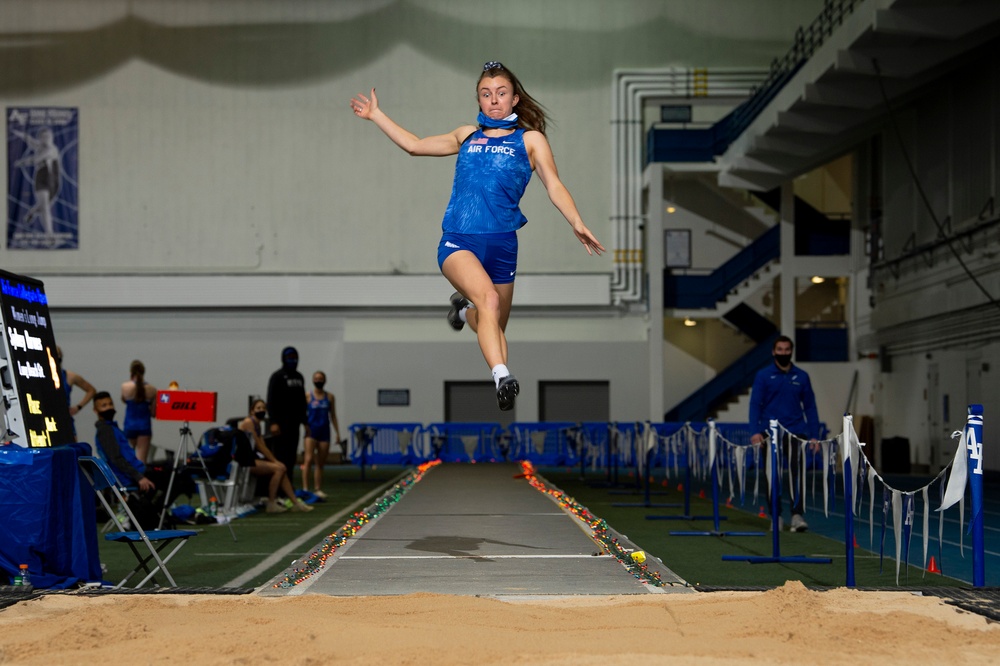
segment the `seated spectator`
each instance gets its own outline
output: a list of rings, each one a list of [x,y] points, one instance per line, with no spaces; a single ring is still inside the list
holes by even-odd
[[[154,500],[158,486],[165,487],[168,481],[167,474],[163,469],[150,470],[147,476],[147,465],[137,458],[124,433],[114,419],[116,412],[112,397],[107,391],[100,391],[95,394],[93,401],[93,408],[97,416],[95,442],[98,455],[106,461],[114,474],[120,486],[138,488],[137,505],[129,504],[143,528],[154,528],[159,513],[155,506]]]
[[[289,508],[277,500],[277,495],[280,488],[290,499],[295,497],[294,490],[288,477],[286,465],[277,459],[267,445],[261,435],[261,425],[266,415],[266,404],[264,400],[258,399],[252,403],[249,415],[238,424],[238,428],[248,434],[254,443],[258,458],[250,473],[256,476],[270,476],[266,513],[280,513],[285,511]],[[291,510],[296,511],[312,511],[313,507],[304,503],[301,499],[297,498],[291,501]]]

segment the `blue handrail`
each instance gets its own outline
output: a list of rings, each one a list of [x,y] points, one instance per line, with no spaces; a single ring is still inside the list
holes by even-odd
[[[680,403],[665,414],[664,421],[682,421],[701,420],[710,414],[726,400],[744,391],[750,387],[757,372],[772,361],[771,351],[778,334],[775,333],[749,351]]]
[[[664,308],[713,308],[735,287],[769,262],[780,257],[780,227],[776,225],[757,238],[749,245],[716,269],[709,275],[672,275],[669,270],[664,271]]]
[[[715,156],[722,155],[728,147],[753,121],[806,62],[862,0],[826,0],[822,11],[807,28],[799,27],[792,45],[783,57],[774,59],[771,64],[768,76],[752,92],[749,98],[708,129],[651,129],[647,136],[647,162],[699,162],[712,161]]]

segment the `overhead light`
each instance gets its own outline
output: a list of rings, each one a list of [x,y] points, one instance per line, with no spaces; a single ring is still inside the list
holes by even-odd
[[[691,318],[690,317],[686,317],[683,322],[685,326],[690,327],[696,326],[697,322]]]
[[[676,208],[672,206],[668,206],[666,209],[666,211],[668,214],[672,214],[676,212]]]
[[[814,284],[821,284],[825,282],[825,278],[821,276],[813,276],[810,281]]]

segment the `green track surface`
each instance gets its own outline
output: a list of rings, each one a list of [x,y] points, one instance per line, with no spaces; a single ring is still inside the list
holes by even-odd
[[[773,548],[770,520],[737,508],[721,508],[720,532],[765,532],[764,536],[740,537],[714,536],[672,536],[671,531],[712,531],[713,521],[647,520],[646,515],[683,515],[681,508],[614,507],[613,503],[643,503],[642,495],[611,495],[607,488],[597,487],[580,478],[578,470],[542,469],[538,471],[545,479],[607,522],[610,526],[643,548],[647,554],[660,558],[666,566],[690,584],[697,586],[726,587],[775,587],[795,579],[810,587],[836,587],[846,585],[846,554],[844,543],[810,532],[800,533],[782,532],[779,543],[781,556],[800,555],[832,558],[831,564],[750,563],[722,561],[722,555],[753,556],[772,556]],[[967,586],[965,582],[940,575],[926,573],[917,567],[900,567],[899,587],[896,586],[894,550],[880,563],[877,552],[855,548],[855,578],[857,587],[894,589],[905,588]],[[695,496],[691,498],[691,515],[712,515],[711,501]],[[651,497],[651,503],[683,503],[683,497],[679,491]],[[868,533],[857,535],[859,542],[867,541]],[[661,484],[657,482],[657,490],[665,491]]]
[[[365,480],[361,482],[359,467],[344,465],[326,467],[323,489],[329,496],[325,501],[314,504],[315,509],[309,513],[289,512],[278,514],[256,513],[231,521],[236,542],[227,525],[178,525],[178,529],[190,529],[198,531],[168,564],[168,568],[178,585],[184,587],[221,587],[229,584],[292,542],[345,510],[346,514],[313,536],[306,539],[285,557],[238,586],[254,588],[265,583],[285,569],[295,558],[308,552],[326,536],[340,528],[354,512],[373,502],[376,497],[363,504],[358,504],[367,494],[384,488],[406,470],[399,466],[380,466],[365,471]],[[105,541],[99,534],[100,559],[108,571],[103,575],[107,582],[117,584],[137,561],[127,545]],[[177,503],[189,502],[197,508],[199,501],[197,495],[192,498],[181,497]]]
[[[722,508],[726,520],[720,523],[721,531],[762,531],[764,537],[672,536],[671,531],[711,530],[712,521],[647,521],[646,514],[680,515],[680,508],[614,507],[613,503],[642,502],[640,495],[614,495],[579,478],[577,470],[539,469],[544,481],[556,486],[664,564],[691,585],[710,587],[774,587],[795,579],[810,587],[834,587],[846,584],[844,544],[814,533],[781,533],[780,554],[832,557],[832,564],[754,564],[722,561],[722,555],[771,555],[773,549],[768,520],[738,508]],[[296,540],[302,542],[265,569],[238,584],[241,588],[262,586],[344,524],[352,513],[370,504],[407,469],[396,465],[366,469],[364,482],[356,465],[327,466],[324,487],[330,498],[316,504],[310,513],[254,514],[232,521],[236,542],[227,525],[200,525],[189,528],[199,531],[167,566],[180,587],[220,587],[229,585]],[[854,554],[857,587],[894,589],[967,585],[960,580],[925,573],[917,567],[901,568],[898,588],[895,579],[895,561],[887,556],[881,565],[877,554],[859,547]],[[107,569],[104,580],[116,584],[136,562],[128,546],[99,539],[100,557]],[[707,499],[691,498],[692,514],[711,515],[711,504]],[[653,502],[674,503],[682,501],[681,493],[654,496]],[[304,539],[300,538],[329,520],[328,526]],[[376,490],[376,495],[364,501],[364,497]],[[867,532],[857,538],[867,541]],[[197,507],[198,498],[188,500]]]

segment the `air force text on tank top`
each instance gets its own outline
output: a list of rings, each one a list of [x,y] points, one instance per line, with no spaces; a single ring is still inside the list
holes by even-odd
[[[444,215],[442,226],[444,232],[472,234],[483,233],[499,233],[515,231],[528,222],[518,207],[532,172],[523,138],[524,130],[519,128],[511,134],[500,137],[487,137],[478,129],[462,145],[457,157],[454,182],[450,200]]]

